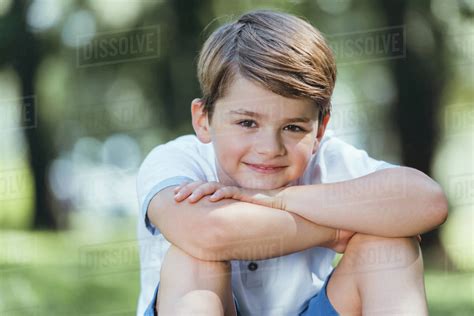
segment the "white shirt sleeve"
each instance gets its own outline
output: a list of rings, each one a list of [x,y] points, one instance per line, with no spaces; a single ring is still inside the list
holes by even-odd
[[[139,170],[137,178],[137,190],[141,220],[144,220],[147,229],[154,235],[158,235],[161,232],[149,220],[147,213],[148,206],[154,196],[162,190],[168,187],[178,185],[187,181],[196,181],[200,180],[205,181],[205,177],[199,164],[194,157],[197,153],[193,154],[193,150],[192,146],[186,147],[186,144],[180,146],[179,139],[174,141],[161,145],[152,150],[145,159]]]
[[[364,176],[379,170],[396,167],[398,166],[383,161],[371,158],[366,151],[357,148],[329,134],[322,143],[315,159],[313,167],[319,169],[317,173],[320,175],[322,183],[329,183],[348,180]]]

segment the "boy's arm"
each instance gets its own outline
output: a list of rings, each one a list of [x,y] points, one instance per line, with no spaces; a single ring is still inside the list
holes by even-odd
[[[378,171],[363,177],[338,183],[297,186],[285,188],[276,195],[277,207],[292,212],[318,224],[362,233],[387,237],[403,237],[412,236],[426,232],[440,225],[446,220],[448,212],[447,200],[440,186],[430,178],[421,172],[411,168],[403,167],[397,167]]]
[[[174,198],[173,187],[168,187],[157,194],[152,200],[148,207],[147,213],[150,220],[161,232],[167,240],[191,255],[203,260],[213,261],[232,260],[256,260],[277,257],[317,246],[331,247],[336,244],[337,233],[335,229],[321,226],[292,213],[260,205],[227,199],[212,203],[207,196],[195,203],[183,202],[177,203]]]

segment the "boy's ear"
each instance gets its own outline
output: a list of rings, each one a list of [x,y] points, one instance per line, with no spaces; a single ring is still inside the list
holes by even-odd
[[[319,145],[323,137],[328,123],[330,118],[330,114],[326,114],[323,118],[321,122],[318,123],[318,130],[314,144],[312,153],[315,154],[319,148]]]
[[[192,124],[195,132],[199,140],[203,143],[207,143],[211,142],[210,127],[207,113],[204,112],[204,104],[201,99],[195,98],[191,104]]]

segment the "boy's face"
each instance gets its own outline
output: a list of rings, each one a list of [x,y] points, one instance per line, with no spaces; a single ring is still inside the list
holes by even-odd
[[[202,104],[199,99],[194,100],[192,106],[193,125],[197,135],[202,142],[206,143],[212,141],[215,151],[218,176],[221,183],[228,185],[236,185],[241,187],[259,189],[276,189],[287,185],[302,175],[311,157],[317,150],[329,118],[328,115],[318,129],[318,113],[311,101],[307,100],[287,98],[276,94],[240,76],[236,77],[228,90],[226,96],[216,102],[211,124],[206,114],[202,113]]]

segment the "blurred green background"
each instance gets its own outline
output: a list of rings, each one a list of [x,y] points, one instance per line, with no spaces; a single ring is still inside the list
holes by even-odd
[[[442,227],[423,236],[422,246],[426,272],[426,286],[431,315],[474,315],[474,238],[473,234],[474,172],[473,156],[474,132],[474,0],[359,0],[241,0],[235,1],[213,0],[0,0],[0,315],[134,315],[139,288],[138,246],[136,240],[137,200],[135,190],[135,176],[140,163],[153,147],[192,130],[190,122],[190,101],[200,95],[196,74],[196,56],[206,37],[217,27],[246,11],[259,8],[279,9],[304,17],[324,33],[334,50],[338,64],[338,79],[333,99],[333,114],[330,126],[340,137],[365,150],[373,157],[417,168],[433,177],[444,187],[450,202],[450,217]]]

